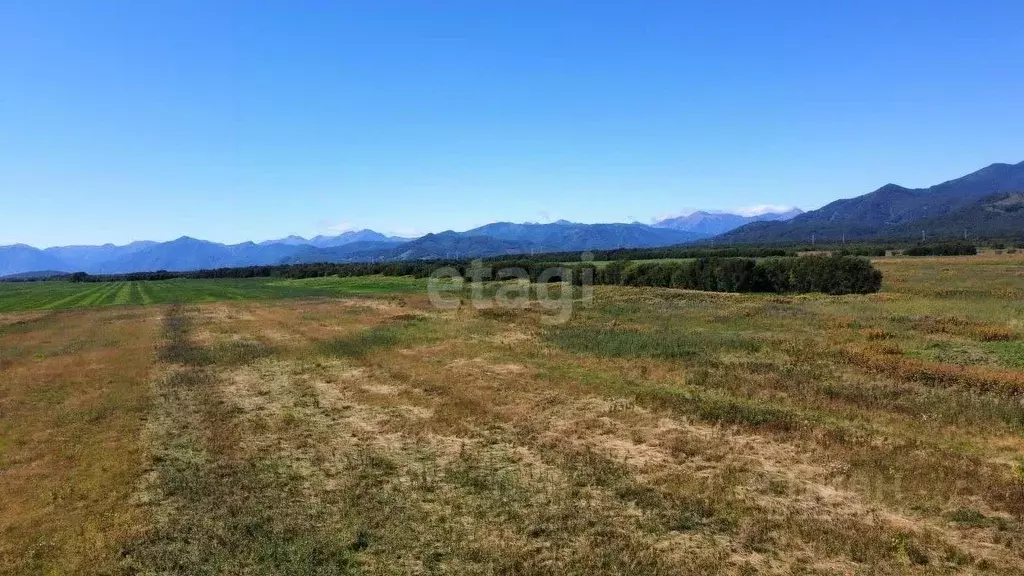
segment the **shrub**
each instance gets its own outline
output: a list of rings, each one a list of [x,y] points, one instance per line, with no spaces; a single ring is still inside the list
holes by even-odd
[[[977,255],[977,249],[974,245],[962,242],[946,242],[948,243],[926,244],[919,244],[904,251],[904,255],[911,256],[944,256],[973,255]]]
[[[882,275],[867,259],[848,256],[809,256],[797,257],[769,258],[761,261],[745,258],[703,258],[690,262],[668,263],[633,263],[626,266],[618,276],[620,285],[666,287],[721,292],[769,292],[784,293],[821,292],[829,294],[872,293],[881,289]],[[610,275],[602,275],[601,280],[611,280]]]
[[[887,249],[888,248],[875,246],[862,246],[860,247],[844,248],[834,253],[837,255],[844,256],[886,257]]]

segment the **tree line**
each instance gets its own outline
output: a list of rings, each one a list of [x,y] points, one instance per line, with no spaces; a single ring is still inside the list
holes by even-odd
[[[614,262],[594,271],[594,283],[675,288],[719,292],[803,293],[818,292],[835,295],[874,293],[881,288],[882,274],[863,258],[848,256],[806,256],[802,257],[776,257],[757,260],[748,258],[701,258],[686,262]]]
[[[328,263],[224,268],[183,272],[161,271],[111,275],[92,275],[77,272],[67,278],[74,282],[141,281],[148,280],[242,278],[272,277],[294,279],[334,276],[349,277],[373,275],[427,277],[442,268],[469,281],[480,277],[480,267],[495,272],[495,276],[483,276],[490,281],[503,279],[497,271],[516,272],[511,277],[529,278],[530,282],[571,280],[579,285],[585,279],[596,284],[662,287],[724,292],[762,292],[785,293],[820,292],[831,294],[870,293],[880,290],[882,274],[864,258],[842,255],[828,256],[788,256],[759,259],[739,257],[702,257],[688,261],[640,262],[617,260],[600,265],[585,262],[569,264],[538,259],[499,259],[473,263],[446,260],[382,263]]]
[[[673,288],[718,292],[802,293],[819,292],[833,295],[874,293],[880,290],[883,276],[867,259],[848,255],[789,256],[758,259],[738,257],[704,257],[683,261],[634,262],[626,260],[618,260],[599,265],[588,263],[570,264],[529,260],[505,260],[492,263],[504,267],[510,277],[529,278],[530,282],[571,281],[578,285],[588,282],[599,285],[616,285]],[[455,267],[465,280],[474,280],[474,267]],[[490,265],[485,263],[484,268],[490,270]]]

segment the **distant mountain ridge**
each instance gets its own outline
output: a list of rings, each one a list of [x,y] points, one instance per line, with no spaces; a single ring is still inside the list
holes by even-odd
[[[915,222],[925,223],[968,206],[994,194],[1024,191],[1024,162],[1016,164],[993,164],[965,176],[923,189],[910,189],[894,184],[888,184],[868,194],[848,199],[837,200],[817,210],[806,212],[786,222],[752,223],[724,234],[723,238],[742,243],[801,242],[814,238],[823,241],[835,241],[841,239],[870,239],[902,234],[907,226],[918,227],[918,232],[928,229],[911,224]],[[967,233],[978,236],[992,234],[988,229],[981,227]]]
[[[562,220],[548,224],[500,222],[490,224],[463,232],[448,231],[427,235],[409,242],[389,245],[373,242],[352,244],[326,249],[310,247],[286,259],[286,263],[382,261],[399,261],[428,259],[467,258],[562,251],[579,251],[637,247],[654,247],[685,243],[704,238],[692,233],[660,229],[642,224],[580,224]]]
[[[497,222],[469,230],[462,234],[472,236],[486,236],[500,240],[524,243],[535,250],[544,251],[573,251],[600,250],[631,247],[651,247],[685,243],[701,239],[707,236],[691,232],[654,227],[638,223],[624,224],[583,224],[568,222],[563,220],[548,224]]]
[[[0,278],[41,271],[68,273],[82,271],[97,274],[110,274],[157,270],[180,271],[209,268],[278,264],[284,259],[314,247],[358,246],[373,242],[386,246],[392,246],[407,240],[381,234],[371,230],[355,230],[332,236],[318,236],[309,240],[296,236],[256,243],[251,242],[229,245],[201,240],[185,236],[169,242],[138,241],[122,246],[107,244],[99,246],[67,246],[39,249],[26,245],[0,246]]]
[[[116,246],[112,244],[107,244],[100,246],[69,246],[48,248],[43,251],[52,255],[71,266],[82,269],[144,250],[157,244],[156,242],[146,241],[138,241],[122,246]]]
[[[307,245],[322,248],[341,246],[357,242],[402,242],[409,239],[396,237],[390,237],[375,231],[367,229],[347,231],[335,236],[329,236],[319,235],[309,239],[298,236],[289,236],[285,238],[260,242],[259,245],[283,244],[290,245]]]
[[[396,247],[389,254],[381,255],[388,260],[416,260],[438,258],[476,258],[501,255],[520,254],[530,250],[529,246],[521,242],[485,236],[474,235],[468,232],[462,233],[447,231],[439,233],[427,235]]]
[[[67,272],[51,270],[38,270],[40,271],[25,272],[1,276],[0,277],[3,281],[26,280],[35,280],[52,279],[67,276]]]
[[[345,262],[453,258],[469,258],[532,252],[597,250],[603,249],[664,246],[697,240],[705,237],[696,233],[651,227],[643,224],[579,224],[562,220],[548,224],[499,222],[463,232],[448,231],[411,240],[388,236],[369,230],[347,232],[334,237],[320,236],[310,239],[294,236],[259,243],[249,242],[227,245],[184,236],[169,242],[138,242],[125,246],[78,246],[38,249],[24,245],[0,247],[0,277],[41,270],[70,273],[82,271],[94,274],[111,274],[163,270],[172,271],[330,261]]]
[[[29,272],[47,270],[66,270],[66,264],[59,258],[49,253],[24,244],[15,244],[15,245],[0,247],[0,277]]]
[[[233,245],[227,245],[186,237],[182,237],[173,241],[155,244],[138,251],[106,261],[93,268],[92,272],[109,274],[156,270],[183,271],[200,269],[274,264],[298,250],[301,247],[284,244],[259,245],[249,242]]]
[[[699,211],[683,216],[660,220],[654,223],[655,227],[686,231],[711,236],[718,235],[740,227],[753,222],[770,221],[786,221],[804,213],[798,207],[782,212],[767,212],[759,215],[747,216],[732,213]]]
[[[0,247],[0,277],[43,271],[48,275],[83,271],[97,275],[159,270],[178,271],[287,263],[385,261],[483,257],[518,253],[563,252],[668,246],[697,242],[713,237],[746,244],[822,241],[917,237],[923,230],[926,236],[1012,236],[1024,234],[1024,162],[1016,164],[994,164],[962,177],[924,189],[909,189],[891,183],[863,196],[835,201],[820,209],[800,214],[799,210],[748,217],[733,214],[698,212],[684,217],[661,220],[652,225],[638,223],[582,224],[561,220],[547,224],[496,222],[462,232],[448,231],[415,239],[396,238],[370,230],[349,231],[335,236],[318,236],[310,239],[294,236],[257,243],[251,242],[228,245],[186,237],[167,242],[136,242],[123,246],[63,246],[42,250],[22,244]]]

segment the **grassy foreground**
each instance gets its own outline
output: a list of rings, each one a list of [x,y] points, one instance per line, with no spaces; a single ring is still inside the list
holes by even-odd
[[[374,278],[340,291],[338,279],[310,281],[294,289],[259,280],[213,296],[204,281],[168,281],[180,293],[150,301],[186,300],[185,304],[63,310],[52,298],[0,315],[0,573],[219,574],[731,574],[1024,573],[1024,258],[989,255],[980,257],[876,260],[887,280],[881,294],[841,297],[736,295],[598,286],[593,307],[578,310],[568,325],[545,326],[540,309],[439,311],[429,306],[421,289]]]

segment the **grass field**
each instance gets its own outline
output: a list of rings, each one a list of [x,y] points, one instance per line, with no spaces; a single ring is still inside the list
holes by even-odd
[[[356,278],[317,278],[298,280],[287,280],[263,278],[245,279],[220,279],[104,282],[100,283],[41,282],[23,283],[0,283],[0,312],[39,310],[57,310],[131,304],[158,304],[178,302],[194,303],[227,300],[290,298],[320,296],[365,295],[421,291],[425,290],[426,282],[409,278],[379,277],[360,277]]]
[[[598,286],[593,307],[577,309],[571,323],[549,327],[539,309],[439,310],[430,307],[419,281],[379,278],[278,281],[178,281],[90,285],[0,285],[0,565],[1,573],[212,574],[940,574],[973,573],[1024,574],[1024,257],[988,254],[974,257],[875,260],[887,278],[882,292],[862,297],[741,295]]]

